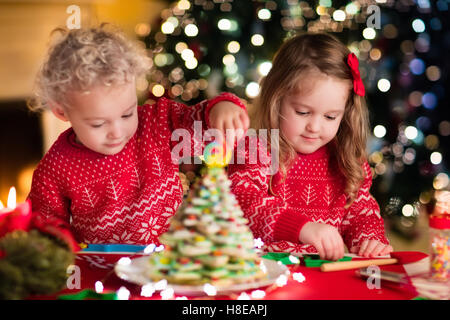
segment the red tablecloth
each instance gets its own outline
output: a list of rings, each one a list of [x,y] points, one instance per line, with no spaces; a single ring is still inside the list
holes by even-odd
[[[264,299],[273,300],[409,300],[417,297],[417,293],[411,285],[401,285],[382,281],[380,289],[369,289],[365,279],[359,277],[355,274],[355,270],[351,270],[332,272],[321,272],[319,268],[312,268],[301,265],[288,265],[291,274],[286,285],[279,287],[275,285],[265,288],[266,294]],[[94,289],[96,281],[102,281],[104,288],[104,293],[117,291],[122,286],[127,288],[130,292],[130,299],[162,299],[158,292],[150,298],[141,296],[141,287],[132,283],[119,279],[115,274],[113,270],[114,263],[125,255],[115,254],[83,254],[77,255],[76,264],[79,268],[74,272],[79,272],[80,282],[68,280],[68,287],[57,294],[52,296],[46,296],[32,297],[32,299],[54,299],[63,294],[73,294],[85,289]],[[398,272],[405,272],[402,265],[379,266],[383,270]],[[292,275],[298,272],[302,273],[305,279],[302,283],[293,279]],[[235,299],[237,295],[230,296],[216,296],[215,299]],[[252,290],[246,293],[251,294]]]

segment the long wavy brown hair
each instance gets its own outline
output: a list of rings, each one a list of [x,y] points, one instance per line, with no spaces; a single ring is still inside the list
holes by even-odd
[[[351,70],[347,63],[347,56],[351,51],[335,37],[325,33],[306,33],[297,35],[285,41],[275,55],[270,72],[261,81],[260,93],[251,110],[251,127],[255,129],[279,129],[280,117],[280,110],[282,98],[298,87],[308,74],[318,72],[339,79],[349,81],[349,93],[343,117],[336,136],[329,144],[332,165],[335,165],[346,180],[344,191],[348,197],[347,206],[354,201],[358,190],[367,173],[364,170],[362,165],[367,157],[366,150],[366,144],[369,128],[368,111],[364,97],[356,95],[353,91]],[[283,177],[282,183],[286,177],[286,173],[296,156],[295,150],[280,131],[279,152],[280,165],[279,170]]]

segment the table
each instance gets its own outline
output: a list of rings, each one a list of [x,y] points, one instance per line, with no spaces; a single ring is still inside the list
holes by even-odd
[[[417,292],[412,285],[401,285],[382,281],[380,288],[369,289],[366,280],[357,276],[354,270],[350,270],[331,272],[321,272],[319,268],[312,268],[297,264],[288,266],[291,273],[286,285],[279,287],[275,285],[265,288],[265,300],[409,300],[418,296]],[[66,294],[74,294],[85,289],[95,289],[96,281],[101,281],[103,288],[103,293],[116,292],[122,287],[129,290],[129,300],[154,299],[161,299],[160,293],[156,293],[149,297],[141,296],[141,287],[118,278],[113,271],[114,264],[122,257],[130,257],[129,253],[81,253],[77,254],[75,267],[71,269],[72,273],[69,277],[66,288],[57,294],[50,296],[35,296],[30,299],[54,299]],[[381,270],[405,273],[405,268],[401,265],[380,266]],[[212,299],[225,300],[236,299],[237,295],[225,296],[206,297]],[[304,281],[300,282],[291,277],[295,273],[301,273],[304,277]],[[195,297],[187,297],[191,299],[200,299]],[[139,254],[132,257],[139,257]],[[252,292],[248,292],[249,297]]]

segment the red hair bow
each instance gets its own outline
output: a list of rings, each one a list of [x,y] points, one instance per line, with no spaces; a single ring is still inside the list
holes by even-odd
[[[354,53],[350,53],[347,58],[347,63],[349,66],[352,74],[353,80],[353,88],[355,93],[360,96],[364,96],[365,94],[365,90],[364,85],[361,78],[359,70],[359,63],[357,58],[355,54]]]

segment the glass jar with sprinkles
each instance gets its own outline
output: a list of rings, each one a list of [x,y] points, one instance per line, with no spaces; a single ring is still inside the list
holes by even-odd
[[[429,220],[430,232],[430,277],[435,280],[444,281],[450,280],[450,209],[449,211],[450,203],[450,192],[446,191],[437,191],[435,195],[436,201],[436,205],[434,211]]]

